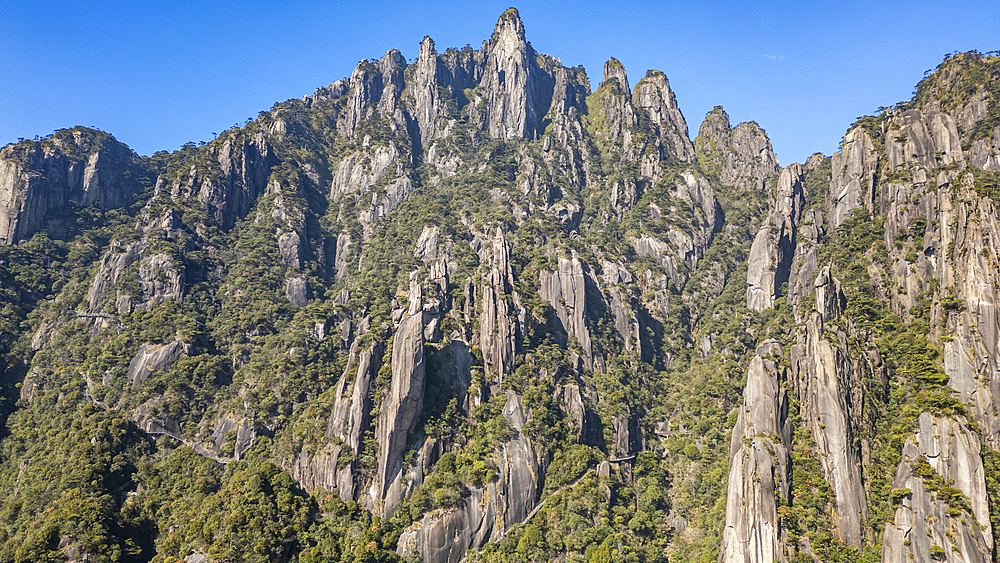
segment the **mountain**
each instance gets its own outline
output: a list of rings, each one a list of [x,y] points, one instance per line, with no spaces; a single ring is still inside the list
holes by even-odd
[[[429,36],[411,65],[395,49],[309,96],[284,102],[209,142],[141,158],[106,132],[79,127],[0,148],[0,350],[6,360],[0,387],[0,561],[527,561],[993,561],[1000,513],[1000,319],[997,308],[1000,241],[995,200],[1000,192],[1000,56],[978,52],[950,55],[918,84],[913,98],[851,124],[838,153],[780,167],[765,131],[753,122],[732,125],[721,106],[707,114],[694,141],[664,72],[651,70],[632,88],[621,62],[610,58],[595,89],[585,71],[533,50],[516,9],[509,9],[480,48],[438,50]]]

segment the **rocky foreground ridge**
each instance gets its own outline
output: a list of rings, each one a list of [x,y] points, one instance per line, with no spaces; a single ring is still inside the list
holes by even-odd
[[[595,89],[584,70],[533,50],[516,10],[510,9],[481,48],[443,51],[426,37],[412,65],[395,49],[301,100],[289,100],[207,143],[141,158],[105,133],[79,127],[0,149],[0,217],[5,417],[0,470],[0,560],[311,561],[400,559],[455,563],[462,560],[993,561],[1000,506],[1000,334],[997,301],[1000,243],[995,204],[1000,176],[1000,57],[973,53],[950,56],[918,85],[914,98],[852,124],[838,152],[781,168],[764,131],[755,122],[732,125],[721,106],[707,114],[693,142],[665,73],[652,69],[632,88],[621,62],[610,58]]]

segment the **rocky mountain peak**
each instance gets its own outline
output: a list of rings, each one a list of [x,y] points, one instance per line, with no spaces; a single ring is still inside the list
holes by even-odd
[[[755,122],[743,122],[731,128],[729,117],[721,106],[716,106],[706,117],[699,129],[699,134],[693,143],[705,158],[702,165],[718,174],[721,182],[725,185],[748,189],[763,190],[767,179],[777,174],[779,170],[779,163],[766,132]]]
[[[494,30],[491,41],[495,43],[504,42],[515,42],[525,44],[525,31],[517,9],[512,7],[504,11],[499,18]]]
[[[0,451],[0,561],[95,560],[105,553],[133,553],[135,560],[237,560],[250,551],[274,563],[326,560],[357,553],[382,561],[698,560],[727,562],[876,561],[890,562],[989,561],[993,556],[1000,457],[1000,310],[996,83],[996,62],[965,60],[934,75],[942,94],[861,119],[850,127],[839,152],[780,169],[765,130],[752,121],[734,125],[720,105],[707,114],[694,144],[666,74],[652,69],[631,90],[621,61],[609,59],[595,93],[585,71],[533,50],[512,8],[482,47],[442,50],[425,36],[412,66],[394,48],[313,95],[287,101],[211,142],[140,158],[104,132],[75,128],[0,149]]]
[[[729,116],[722,106],[715,106],[706,116],[699,129],[698,139],[700,138],[703,145],[716,141],[728,135],[731,129]]]
[[[604,65],[603,70],[602,87],[611,79],[616,79],[619,87],[627,97],[631,98],[631,91],[628,80],[626,71],[624,65],[618,59],[611,57]]]
[[[644,78],[639,81],[635,88],[633,104],[637,107],[647,110],[650,118],[660,130],[661,137],[669,152],[683,162],[693,161],[695,157],[695,151],[689,137],[687,124],[677,104],[676,98],[670,87],[669,81],[664,73],[658,70],[649,70]]]
[[[58,131],[42,141],[26,141],[5,147],[0,152],[0,245],[13,244],[27,239],[43,228],[48,228],[54,236],[60,231],[64,207],[72,201],[85,206],[96,205],[103,210],[117,209],[132,203],[136,189],[127,182],[148,178],[148,173],[140,169],[139,158],[132,150],[107,133],[83,127]]]
[[[486,61],[480,84],[484,95],[472,104],[470,114],[492,137],[505,139],[524,138],[534,138],[539,132],[542,118],[548,111],[552,98],[554,78],[538,65],[533,48],[526,42],[523,25],[516,10],[511,8],[501,15],[490,40],[484,43],[482,52]]]

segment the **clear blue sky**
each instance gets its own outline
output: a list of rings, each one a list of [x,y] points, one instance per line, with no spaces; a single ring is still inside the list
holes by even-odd
[[[423,35],[431,35],[440,50],[470,44],[477,49],[511,1],[406,3],[377,0],[358,2],[291,1],[282,3],[187,1],[148,2],[0,0],[0,145],[76,125],[94,126],[110,132],[141,154],[175,149],[185,142],[205,140],[284,99],[299,97],[349,74],[360,59],[377,58],[394,47],[413,60]],[[910,97],[917,81],[949,52],[1000,49],[1000,1],[928,1],[824,2],[644,2],[627,0],[620,6],[567,2],[518,2],[528,39],[538,51],[560,57],[565,65],[584,65],[596,88],[604,61],[613,55],[624,63],[633,84],[651,68],[667,74],[694,137],[705,114],[715,105],[724,105],[733,122],[756,120],[768,133],[782,164],[803,160],[815,151],[832,154],[853,118]]]

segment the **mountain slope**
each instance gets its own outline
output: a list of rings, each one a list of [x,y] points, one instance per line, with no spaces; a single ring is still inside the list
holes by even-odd
[[[672,560],[992,560],[998,505],[997,333],[996,152],[1000,147],[998,57],[973,53],[952,56],[919,84],[914,99],[852,125],[838,154],[780,168],[764,131],[753,122],[733,126],[720,106],[707,115],[694,142],[664,73],[652,70],[631,89],[620,61],[610,59],[594,92],[585,72],[532,50],[516,10],[510,9],[481,48],[444,51],[426,37],[413,65],[394,50],[306,98],[284,102],[206,144],[140,158],[105,133],[79,128],[0,149],[0,274],[3,278],[4,433],[0,461],[0,560],[273,561],[379,560],[420,557],[425,561],[589,559]]]

